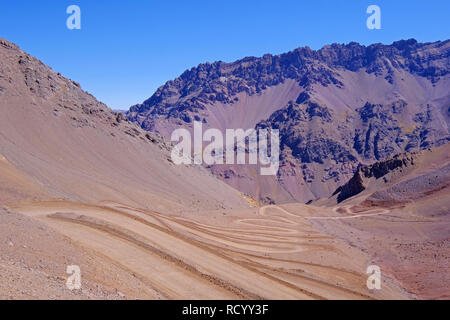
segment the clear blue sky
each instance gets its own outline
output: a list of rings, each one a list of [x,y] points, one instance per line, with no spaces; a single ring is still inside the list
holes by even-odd
[[[379,42],[386,43],[413,37],[420,41],[447,40],[450,36],[450,0],[310,0],[306,1],[300,0],[185,0],[181,1],[159,0],[33,0],[16,1],[4,0],[0,2],[0,36],[12,41],[62,74],[80,83],[83,88],[114,109],[125,109],[150,97],[159,86],[181,74],[185,70],[203,62],[220,60],[230,62],[246,56],[260,56],[266,53],[276,54],[286,52],[300,46],[309,46],[315,50],[329,43],[347,43],[353,41],[368,44]],[[366,25],[366,8],[372,4],[380,5],[382,16],[382,30],[367,30]],[[72,4],[80,5],[82,15],[82,30],[68,30],[66,26],[66,8]]]

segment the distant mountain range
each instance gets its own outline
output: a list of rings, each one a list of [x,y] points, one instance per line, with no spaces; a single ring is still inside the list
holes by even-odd
[[[263,202],[307,201],[332,195],[333,191],[353,176],[359,164],[370,164],[403,152],[417,151],[444,144],[450,140],[449,126],[450,122],[450,40],[423,44],[411,39],[398,41],[390,45],[376,44],[365,46],[356,43],[328,45],[317,51],[304,47],[279,55],[267,54],[260,58],[250,57],[231,63],[219,62],[202,64],[185,72],[178,78],[168,82],[157,90],[155,94],[141,104],[132,106],[126,114],[127,118],[149,131],[155,131],[169,138],[174,129],[181,127],[192,129],[193,121],[202,121],[205,127],[224,129],[274,128],[280,130],[281,144],[281,165],[277,177],[258,177],[251,166],[210,166],[211,171],[231,185]]]

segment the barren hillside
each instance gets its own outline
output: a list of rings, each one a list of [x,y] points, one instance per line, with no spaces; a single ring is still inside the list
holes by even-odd
[[[0,108],[2,115],[0,119],[0,169],[2,181],[0,199],[3,203],[31,199],[35,200],[62,199],[87,202],[96,202],[107,199],[140,206],[161,209],[198,208],[245,207],[246,203],[237,192],[214,178],[207,171],[200,168],[172,165],[170,158],[170,145],[158,136],[146,132],[126,120],[123,115],[112,112],[109,108],[81,89],[80,85],[63,77],[4,39],[0,41]]]
[[[258,178],[253,175],[254,167],[212,165],[212,172],[232,186],[251,195],[260,201],[280,203],[294,201],[304,202],[327,196],[351,177],[360,163],[368,164],[391,157],[402,152],[417,151],[446,143],[450,138],[450,97],[449,92],[450,42],[419,43],[413,39],[394,42],[390,45],[374,44],[366,47],[356,43],[328,45],[317,51],[309,48],[299,48],[281,55],[265,55],[261,58],[249,57],[231,63],[219,62],[202,64],[183,73],[179,78],[169,81],[145,102],[131,107],[127,114],[129,119],[139,124],[146,130],[158,132],[167,137],[177,127],[192,128],[193,121],[201,121],[205,127],[224,129],[272,128],[281,130],[281,167],[277,177]]]
[[[436,299],[448,299],[450,295],[449,287],[450,231],[450,143],[440,147],[415,153],[402,154],[369,166],[361,166],[351,180],[338,189],[332,197],[316,201],[311,205],[325,208],[338,205],[338,215],[330,219],[319,219],[315,221],[318,228],[329,234],[345,240],[372,256],[374,263],[382,265],[383,269],[400,281],[407,290],[421,298]],[[367,210],[376,210],[374,215],[363,216]],[[350,218],[360,215],[358,219]]]

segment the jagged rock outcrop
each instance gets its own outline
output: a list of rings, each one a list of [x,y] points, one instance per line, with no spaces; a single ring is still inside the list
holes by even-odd
[[[390,159],[384,161],[380,161],[368,166],[360,166],[352,178],[345,184],[341,186],[334,192],[332,196],[337,195],[337,202],[339,203],[360,193],[365,190],[368,179],[372,178],[379,179],[399,168],[401,168],[414,165],[414,154],[400,154],[402,155],[397,155]]]
[[[179,118],[188,122],[192,120],[190,112],[196,113],[204,109],[206,104],[217,102],[232,104],[238,101],[237,93],[244,92],[251,96],[260,93],[269,87],[278,85],[288,79],[296,80],[301,87],[309,87],[314,84],[344,86],[338,71],[333,69],[342,68],[355,72],[364,69],[368,74],[383,75],[392,83],[394,69],[400,70],[421,76],[435,82],[449,73],[448,62],[450,54],[448,48],[448,41],[429,44],[419,43],[413,39],[395,42],[391,45],[376,44],[366,47],[354,42],[345,45],[335,44],[328,46],[316,51],[308,47],[296,49],[290,52],[275,56],[267,54],[260,58],[248,57],[232,63],[218,62],[201,64],[183,73],[179,78],[167,82],[164,86],[160,87],[154,95],[143,103],[131,107],[128,113],[129,118],[139,123],[145,128],[150,128],[156,115]]]
[[[450,40],[431,43],[419,43],[413,39],[394,42],[390,45],[376,44],[365,47],[356,43],[328,45],[319,50],[300,48],[281,55],[265,55],[260,58],[250,57],[231,63],[219,62],[202,64],[185,72],[178,78],[168,82],[144,103],[131,107],[127,114],[128,119],[137,123],[147,130],[158,132],[167,137],[179,126],[191,130],[193,121],[201,121],[205,126],[224,130],[228,128],[275,128],[280,130],[281,164],[277,177],[264,183],[279,186],[273,191],[264,191],[254,181],[246,168],[233,167],[238,174],[232,177],[223,174],[229,167],[213,167],[213,172],[234,186],[259,199],[269,197],[279,201],[297,200],[306,201],[320,197],[325,197],[351,177],[361,163],[367,164],[386,159],[400,153],[417,151],[442,145],[450,141],[450,66]]]

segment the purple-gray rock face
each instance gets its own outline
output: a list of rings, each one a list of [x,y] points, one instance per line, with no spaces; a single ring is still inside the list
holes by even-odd
[[[415,154],[404,153],[404,154],[395,155],[394,157],[386,160],[380,161],[368,166],[360,166],[353,177],[345,184],[339,187],[332,195],[337,195],[337,202],[339,203],[362,192],[366,189],[365,180],[372,178],[379,179],[387,175],[397,169],[414,165],[414,158]]]
[[[250,57],[231,63],[220,62],[202,64],[185,72],[178,78],[168,82],[142,104],[131,107],[127,114],[129,120],[137,122],[146,130],[158,132],[169,137],[174,128],[185,127],[191,130],[193,121],[202,121],[205,126],[222,129],[275,128],[280,130],[281,144],[281,166],[277,176],[270,179],[255,179],[248,168],[234,166],[229,176],[229,166],[212,166],[212,171],[230,184],[260,200],[267,199],[280,202],[293,200],[306,201],[320,197],[328,196],[354,174],[360,163],[369,164],[403,152],[415,151],[441,145],[450,140],[450,40],[423,44],[412,39],[395,42],[390,45],[376,44],[366,47],[354,42],[346,45],[334,44],[316,51],[306,47],[276,56],[267,54],[260,58]]]

